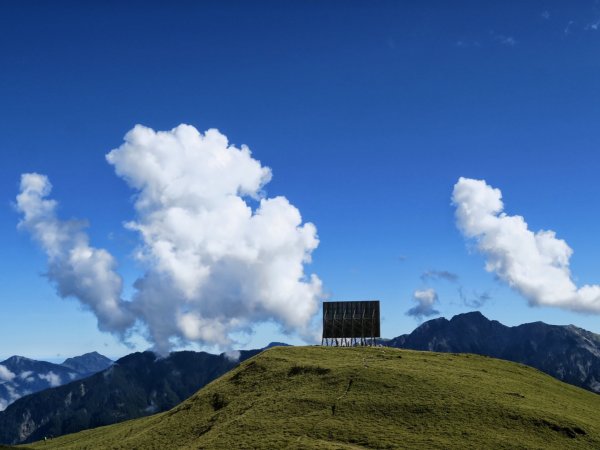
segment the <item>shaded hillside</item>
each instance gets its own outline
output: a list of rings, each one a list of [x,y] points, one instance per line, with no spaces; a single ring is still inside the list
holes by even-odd
[[[169,357],[160,359],[150,352],[134,353],[120,359],[109,368],[88,378],[56,388],[47,390],[19,399],[0,414],[0,442],[7,444],[23,443],[49,436],[57,436],[99,426],[106,425],[167,410],[184,400],[203,386],[237,365],[239,361],[229,359],[224,355],[214,355],[202,352],[185,351],[172,353]],[[261,351],[241,351],[239,359],[243,360]]]
[[[442,352],[474,353],[521,363],[534,367],[563,381],[600,393],[600,336],[572,325],[566,326],[549,325],[542,322],[529,323],[513,327],[506,326],[497,321],[489,320],[478,312],[457,315],[450,320],[441,317],[424,323],[408,335],[403,335],[385,342],[385,345],[401,348]]]
[[[34,449],[156,449],[309,448],[332,449],[375,448],[446,448],[467,449],[496,448],[581,449],[600,448],[600,424],[596,418],[600,406],[600,396],[561,382],[527,366],[475,355],[460,355],[379,348],[274,347],[249,360],[204,388],[183,403],[165,413],[57,438],[51,442],[31,444]]]

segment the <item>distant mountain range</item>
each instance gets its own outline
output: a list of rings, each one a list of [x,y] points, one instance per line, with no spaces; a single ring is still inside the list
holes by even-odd
[[[175,352],[165,358],[159,358],[151,352],[135,353],[120,359],[109,368],[90,377],[21,398],[0,413],[0,442],[9,444],[26,443],[48,436],[57,436],[165,411],[180,403],[205,385],[233,368],[240,362],[258,353],[263,349],[217,355],[193,352]],[[522,363],[536,368],[560,380],[600,394],[600,336],[574,326],[556,326],[538,322],[509,327],[485,317],[479,312],[456,315],[450,320],[439,318],[424,323],[409,334],[382,341],[384,345],[407,349],[459,353],[472,353]],[[83,370],[77,363],[65,361],[72,372],[76,368]],[[91,368],[95,358],[88,358]]]
[[[488,319],[479,312],[472,312],[455,316],[450,320],[439,318],[425,322],[409,334],[400,336],[385,342],[386,346],[417,350],[426,350],[439,352],[472,353],[521,363],[538,369],[560,380],[600,394],[600,336],[572,325],[565,326],[549,325],[542,322],[529,323],[512,327],[506,326],[497,321]]]
[[[97,352],[92,352],[79,356],[66,359],[61,365],[69,368],[77,372],[88,376],[106,369],[112,365],[113,361]]]
[[[0,413],[0,443],[13,444],[35,441],[47,436],[57,436],[152,414],[170,409],[187,398],[199,389],[228,371],[244,360],[259,353],[260,349],[217,355],[201,352],[184,351],[171,353],[167,358],[159,358],[153,352],[134,353],[120,359],[107,369],[87,378],[21,398]]]
[[[0,411],[4,410],[7,406],[22,397],[52,387],[56,387],[72,381],[88,377],[92,374],[108,368],[114,362],[97,352],[93,352],[76,357],[67,359],[61,364],[39,361],[19,356],[13,356],[0,363]]]

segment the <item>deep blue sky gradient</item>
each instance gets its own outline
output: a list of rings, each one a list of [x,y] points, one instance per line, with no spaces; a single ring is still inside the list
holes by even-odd
[[[51,2],[5,1],[0,4],[0,302],[0,359],[16,352],[31,357],[63,357],[95,349],[116,357],[129,351],[110,336],[98,333],[92,314],[80,311],[77,302],[59,299],[42,275],[46,259],[26,234],[17,231],[18,216],[12,206],[21,173],[35,171],[49,175],[62,217],[88,219],[92,245],[109,249],[119,260],[121,273],[129,286],[139,272],[131,256],[137,237],[121,225],[133,217],[131,192],[105,161],[104,154],[121,144],[123,135],[137,123],[164,130],[186,122],[202,130],[216,126],[236,145],[248,144],[256,158],[273,169],[274,179],[266,188],[269,196],[285,195],[318,230],[321,242],[307,271],[317,273],[335,299],[380,298],[383,302],[383,334],[390,337],[410,331],[419,323],[406,315],[414,289],[425,287],[419,274],[432,269],[456,272],[465,291],[489,292],[492,298],[480,310],[489,317],[511,325],[529,321],[573,323],[600,333],[598,318],[549,308],[529,308],[526,301],[484,271],[484,259],[469,248],[455,226],[449,197],[459,176],[481,178],[502,190],[508,214],[522,214],[533,230],[552,229],[575,250],[571,267],[577,283],[600,283],[598,260],[600,113],[600,7],[597,1],[551,2],[336,1],[268,2]],[[446,316],[470,310],[458,297],[457,285],[442,281],[429,283],[439,291],[439,311]],[[287,338],[264,326],[246,343],[252,347]]]

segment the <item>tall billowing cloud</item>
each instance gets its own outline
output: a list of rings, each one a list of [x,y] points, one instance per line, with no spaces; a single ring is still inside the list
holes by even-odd
[[[77,221],[63,221],[58,219],[56,214],[57,202],[45,198],[50,194],[52,187],[46,176],[33,173],[21,175],[20,193],[17,197],[17,208],[24,215],[19,224],[20,228],[26,229],[41,246],[48,256],[48,278],[55,284],[58,294],[62,297],[75,297],[96,315],[100,330],[121,334],[133,324],[134,319],[128,308],[128,304],[121,300],[122,279],[115,271],[116,261],[107,251],[90,246],[87,234],[83,231],[85,224]]]
[[[104,260],[104,291],[109,291],[115,309],[116,323],[130,328],[134,321],[144,326],[157,351],[166,352],[174,345],[191,341],[225,347],[231,344],[231,332],[250,330],[256,322],[273,321],[281,325],[284,331],[310,336],[310,322],[317,310],[321,292],[321,282],[316,275],[306,276],[304,270],[319,242],[314,224],[302,222],[300,212],[284,197],[266,198],[262,189],[271,180],[271,170],[253,158],[248,147],[235,148],[218,130],[209,130],[203,134],[191,126],[181,125],[170,131],[160,132],[138,125],[125,135],[125,142],[107,155],[107,161],[135,192],[135,218],[125,226],[138,234],[141,242],[135,254],[146,271],[135,283],[136,292],[130,301],[120,302],[121,280],[113,273],[114,261],[106,251],[89,248],[86,237],[74,223],[56,220],[54,202],[42,198],[49,193],[49,182],[39,175],[25,175],[18,201],[19,207],[25,214],[22,224],[41,242],[49,257],[52,277],[55,266],[69,265],[72,282],[88,285],[76,258],[73,262],[73,248],[84,247],[94,260]],[[80,290],[64,289],[59,282],[59,292],[79,298],[84,304],[97,305]]]
[[[158,132],[138,125],[126,135],[124,144],[107,154],[107,160],[136,193],[135,209],[138,217],[126,226],[138,232],[142,242],[138,256],[149,270],[137,284],[138,291],[132,303],[136,313],[147,324],[153,340],[160,346],[166,346],[171,337],[227,345],[229,331],[246,327],[255,322],[273,320],[283,325],[285,329],[306,332],[310,320],[316,312],[322,284],[316,276],[305,277],[304,264],[310,262],[312,252],[319,244],[314,224],[302,224],[300,212],[283,197],[264,198],[262,189],[271,178],[271,170],[252,157],[246,146],[239,148],[229,145],[227,138],[216,130],[209,130],[203,135],[192,126],[181,125],[169,132]],[[258,204],[254,211],[247,202],[248,198],[256,200]]]
[[[572,280],[568,262],[573,252],[565,241],[557,238],[555,232],[542,230],[536,232],[530,231],[523,217],[507,215],[504,211],[501,191],[490,186],[483,180],[468,179],[461,177],[454,187],[452,200],[456,208],[457,226],[466,238],[475,240],[478,249],[486,258],[486,270],[494,273],[522,295],[533,305],[542,305],[559,307],[582,312],[600,313],[600,285],[585,285],[578,288]]]
[[[417,302],[417,305],[407,311],[407,315],[415,317],[420,320],[425,317],[428,317],[439,314],[439,311],[435,309],[435,305],[438,301],[438,296],[436,291],[432,288],[415,290],[413,294],[413,300]]]

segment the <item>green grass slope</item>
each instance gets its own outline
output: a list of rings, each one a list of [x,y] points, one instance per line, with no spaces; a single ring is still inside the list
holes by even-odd
[[[170,411],[152,416],[28,445],[33,448],[54,449],[249,449],[316,448],[321,449],[394,448],[492,448],[581,449],[600,448],[600,396],[561,382],[527,366],[480,356],[409,351],[387,348],[276,347],[264,352],[216,380]]]

